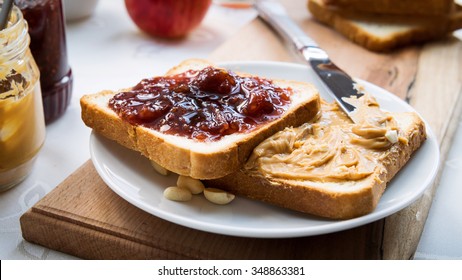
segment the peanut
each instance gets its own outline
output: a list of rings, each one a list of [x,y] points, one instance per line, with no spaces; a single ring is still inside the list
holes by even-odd
[[[398,135],[396,130],[388,130],[385,135],[385,136],[389,142],[393,144],[397,142],[398,142]]]
[[[231,202],[235,197],[234,195],[225,191],[215,188],[208,188],[204,189],[204,195],[206,199],[213,203],[221,205],[227,204]]]
[[[170,200],[177,201],[188,201],[192,199],[192,195],[190,191],[187,189],[183,188],[179,188],[175,186],[171,186],[171,187],[166,188],[163,193],[164,197]]]
[[[180,175],[178,178],[177,182],[177,186],[180,188],[185,188],[189,190],[192,194],[198,194],[203,192],[204,188],[205,188],[203,184],[200,180],[196,179],[186,176]]]
[[[168,170],[161,166],[157,163],[153,161],[150,161],[153,168],[160,174],[166,176],[169,174],[169,170]]]

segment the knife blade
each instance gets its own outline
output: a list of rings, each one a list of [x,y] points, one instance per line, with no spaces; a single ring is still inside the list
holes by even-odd
[[[318,44],[303,31],[288,15],[284,7],[279,3],[273,0],[257,0],[254,5],[260,17],[280,35],[288,42],[292,43],[297,53],[301,56],[303,60],[307,62],[318,76],[325,86],[326,91],[334,98],[344,112],[355,122],[352,115],[356,107],[345,101],[345,99],[354,96],[358,98],[364,95],[358,89],[355,82],[348,74],[333,63],[326,52],[318,46]]]

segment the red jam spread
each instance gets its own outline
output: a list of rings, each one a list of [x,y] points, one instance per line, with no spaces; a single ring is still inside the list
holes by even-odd
[[[182,136],[202,141],[212,141],[221,139],[225,135],[247,132],[255,129],[260,125],[278,118],[284,113],[290,102],[291,89],[278,87],[268,80],[256,77],[242,77],[222,69],[208,67],[199,71],[191,70],[177,75],[144,79],[129,91],[118,93],[109,101],[109,106],[123,119],[134,125],[140,125],[157,130],[163,133]]]

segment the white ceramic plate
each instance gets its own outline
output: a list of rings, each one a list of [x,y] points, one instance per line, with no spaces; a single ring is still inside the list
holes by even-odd
[[[248,237],[273,238],[310,236],[340,231],[369,223],[392,214],[409,205],[418,198],[434,179],[439,164],[439,151],[436,139],[431,129],[427,126],[428,138],[408,163],[389,184],[375,211],[362,217],[347,220],[335,221],[316,217],[284,209],[238,197],[230,204],[225,206],[213,205],[200,195],[194,196],[192,201],[184,203],[169,201],[163,197],[163,191],[167,187],[175,184],[177,175],[170,175],[165,177],[156,173],[150,165],[149,161],[138,153],[124,148],[118,144],[94,133],[91,135],[90,146],[92,160],[98,173],[112,190],[127,201],[145,211],[165,220],[191,228],[221,234]],[[268,62],[241,62],[221,64],[229,69],[251,73],[271,78],[288,79],[311,82],[318,86],[324,98],[329,99],[323,92],[322,87],[307,67],[295,64]],[[397,97],[378,87],[363,81],[359,81],[367,91],[374,95],[384,109],[395,112],[402,111],[414,111],[409,105]]]

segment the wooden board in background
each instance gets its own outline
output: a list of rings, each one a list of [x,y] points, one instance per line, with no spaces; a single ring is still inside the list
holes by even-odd
[[[342,232],[314,237],[279,239],[265,239],[234,237],[203,232],[170,223],[147,213],[131,205],[117,195],[104,184],[89,160],[79,169],[39,202],[21,218],[21,225],[25,239],[64,252],[87,259],[332,259],[380,259],[380,247],[378,243],[367,243],[362,240],[380,240],[382,230],[379,224],[369,227],[365,230],[358,228]]]

